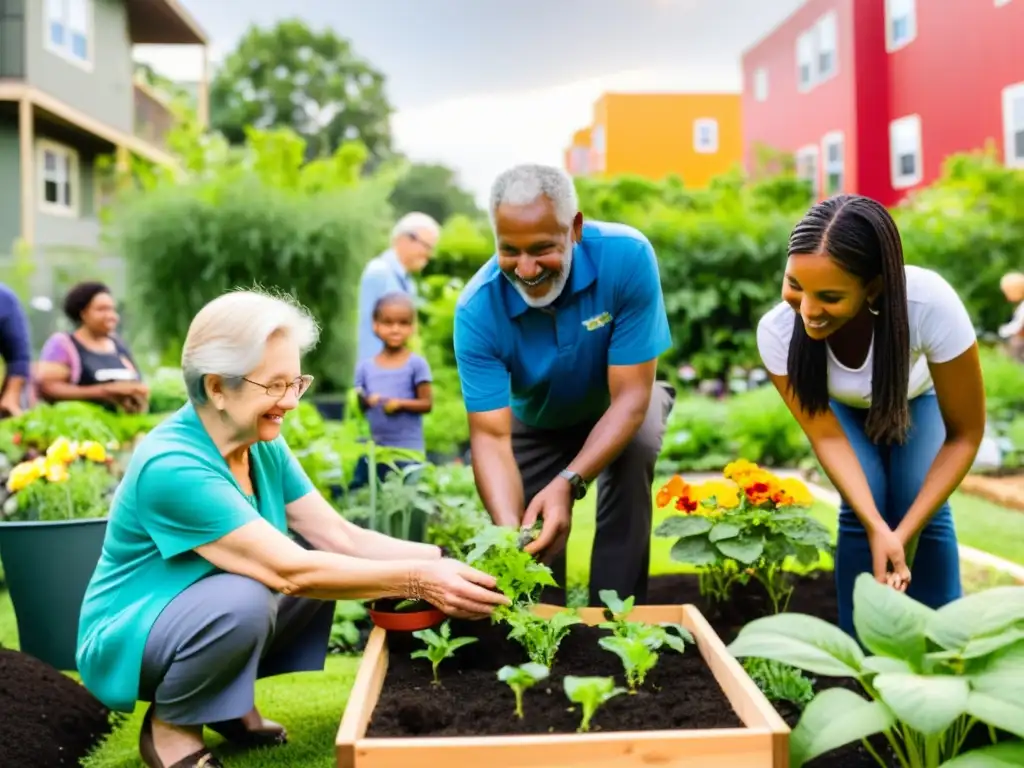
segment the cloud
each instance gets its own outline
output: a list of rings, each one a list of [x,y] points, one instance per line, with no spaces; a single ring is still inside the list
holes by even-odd
[[[738,86],[737,78],[728,72],[711,81],[705,73],[642,69],[622,72],[609,76],[585,79],[547,88],[447,100],[433,105],[398,111],[391,121],[396,147],[416,161],[442,163],[458,169],[460,181],[481,202],[485,202],[492,179],[507,167],[522,161],[560,165],[573,131],[591,124],[594,104],[605,91],[658,91],[691,90],[704,90],[735,90]]]

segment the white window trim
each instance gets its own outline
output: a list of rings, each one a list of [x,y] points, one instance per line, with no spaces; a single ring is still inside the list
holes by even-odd
[[[815,54],[814,58],[815,66],[815,85],[825,82],[837,76],[839,68],[839,25],[836,11],[830,11],[819,18],[815,23],[814,29],[815,33]],[[832,53],[832,69],[824,75],[816,69],[820,62],[821,46],[821,27],[830,19],[835,33],[834,38],[834,45]]]
[[[1004,157],[1007,168],[1024,169],[1024,157],[1014,157],[1015,145],[1015,133],[1019,130],[1024,130],[1024,125],[1018,126],[1013,125],[1013,112],[1012,105],[1015,100],[1024,98],[1024,81],[1005,87],[1002,92],[1002,108],[1004,131]]]
[[[844,193],[847,179],[846,172],[845,134],[841,131],[833,131],[823,135],[821,143],[821,184],[825,194],[831,195]],[[828,178],[830,174],[829,165],[829,148],[838,144],[841,148],[839,165],[842,182],[839,189],[832,191],[826,190]]]
[[[897,190],[913,187],[921,182],[923,177],[923,136],[920,115],[912,114],[893,120],[889,127],[890,153],[890,169],[893,188]],[[915,125],[917,134],[916,173],[910,176],[902,175],[899,169],[899,157],[896,151],[895,133],[904,125]]]
[[[80,157],[77,150],[69,146],[45,139],[39,139],[36,143],[36,162],[38,211],[45,214],[76,218],[80,216],[82,191]],[[43,154],[47,151],[66,156],[69,161],[70,186],[72,198],[71,207],[60,204],[51,203],[45,199],[45,159]]]
[[[885,25],[886,47],[887,52],[892,53],[905,47],[914,42],[917,36],[917,0],[905,0],[911,3],[909,36],[904,40],[897,43],[892,39],[892,16],[891,9],[893,0],[885,0]]]
[[[717,154],[720,146],[719,125],[717,118],[707,117],[701,117],[695,119],[693,123],[693,147],[695,152],[699,154]],[[702,146],[699,141],[701,126],[710,126],[712,130],[712,145],[709,147]]]
[[[46,8],[45,0],[43,4],[43,24],[44,48],[51,53],[72,64],[86,71],[92,72],[94,66],[95,48],[95,29],[94,0],[82,0],[86,5],[87,27],[87,38],[88,54],[87,59],[83,60],[73,55],[67,48],[54,45],[50,35],[50,20]]]
[[[796,61],[796,76],[797,88],[799,92],[804,93],[813,89],[817,83],[816,74],[816,69],[817,47],[815,39],[815,27],[811,27],[798,35],[795,47]],[[801,81],[801,59],[800,55],[801,43],[805,39],[811,40],[810,53],[810,78],[809,82],[805,83]]]
[[[755,69],[753,76],[753,93],[756,102],[764,102],[768,100],[770,89],[769,77],[767,68],[762,66]]]
[[[815,199],[819,199],[821,192],[821,154],[818,144],[812,144],[801,147],[795,151],[795,156],[797,171],[797,178],[804,179],[800,172],[803,159],[807,157],[814,157],[815,161],[814,165],[815,169],[814,178],[810,179],[812,183],[812,192]]]

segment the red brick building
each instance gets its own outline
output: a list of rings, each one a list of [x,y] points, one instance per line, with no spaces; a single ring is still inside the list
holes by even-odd
[[[744,157],[748,170],[757,167],[760,146],[796,154],[798,172],[813,182],[821,198],[839,191],[863,193],[891,206],[911,190],[934,182],[947,155],[980,148],[991,140],[1008,166],[1024,168],[1024,0],[809,0],[742,56]]]

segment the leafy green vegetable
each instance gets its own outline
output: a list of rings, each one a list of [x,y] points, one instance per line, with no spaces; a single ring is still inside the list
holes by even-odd
[[[569,633],[572,626],[578,624],[582,621],[574,611],[562,611],[547,619],[538,616],[526,608],[519,608],[507,614],[506,621],[512,629],[507,637],[520,643],[531,660],[548,668],[552,666],[560,643]]]
[[[549,676],[549,669],[541,664],[530,662],[517,666],[503,666],[497,674],[499,680],[507,683],[514,693],[516,701],[516,714],[521,720],[524,716],[522,703],[524,691]]]
[[[477,642],[478,638],[470,637],[451,638],[451,630],[449,621],[445,621],[441,626],[439,633],[432,629],[420,630],[413,632],[413,636],[424,641],[427,647],[412,653],[411,658],[426,658],[431,662],[433,674],[433,684],[440,684],[438,673],[438,666],[443,660],[452,656],[456,650],[467,645]]]
[[[994,743],[996,728],[1024,739],[1024,587],[1001,587],[970,595],[935,611],[863,574],[854,583],[854,622],[857,635],[872,656],[866,656],[856,641],[840,629],[820,619],[800,614],[777,614],[748,623],[729,647],[735,657],[767,659],[825,676],[857,678],[870,700],[839,687],[819,692],[807,706],[791,738],[791,765],[797,767],[832,749],[881,733],[885,735],[902,765],[917,768],[947,768],[945,761],[964,766],[999,765],[999,758],[970,760],[974,751],[959,757],[969,731],[977,721],[988,725]],[[1015,742],[997,754],[1020,754],[1012,749]]]
[[[614,678],[610,677],[598,677],[566,676],[563,681],[564,690],[568,699],[582,708],[581,724],[578,728],[578,732],[586,732],[590,730],[590,723],[598,708],[616,696],[626,692],[624,688],[616,686]]]

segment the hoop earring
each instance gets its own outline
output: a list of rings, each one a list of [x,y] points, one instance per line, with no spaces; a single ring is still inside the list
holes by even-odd
[[[868,306],[868,310],[872,315],[877,316],[880,314],[880,310],[876,309],[869,304]]]

